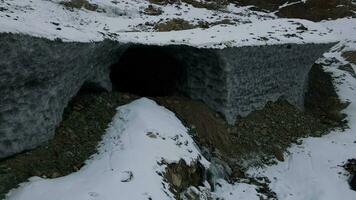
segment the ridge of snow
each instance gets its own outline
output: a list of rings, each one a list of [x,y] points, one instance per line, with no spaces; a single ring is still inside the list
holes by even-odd
[[[100,1],[90,1],[98,4],[99,8],[104,9],[106,12],[96,12],[80,9],[69,10],[60,5],[58,0],[54,1],[36,0],[16,0],[8,1],[0,0],[0,7],[4,9],[0,14],[0,32],[21,33],[51,39],[59,38],[65,41],[77,41],[82,42],[99,41],[109,39],[125,43],[138,43],[156,45],[164,45],[173,44],[188,45],[200,48],[220,48],[240,46],[268,45],[290,43],[323,43],[336,42],[337,40],[332,33],[320,25],[306,20],[294,19],[277,19],[271,14],[260,13],[249,11],[247,7],[236,7],[229,4],[224,11],[213,11],[202,8],[196,8],[188,5],[177,8],[173,5],[159,6],[164,12],[161,16],[153,16],[142,14],[142,10],[150,4],[145,0]],[[138,25],[147,23],[157,23],[165,19],[172,19],[181,18],[195,24],[200,20],[211,22],[228,19],[236,23],[236,25],[216,25],[206,29],[197,28],[188,30],[165,32],[154,32],[150,29],[146,30],[138,30]],[[308,29],[298,29],[303,26]]]
[[[163,160],[169,163],[177,162],[182,158],[189,164],[193,161],[199,160],[207,169],[209,166],[209,162],[203,158],[195,146],[193,139],[188,135],[188,131],[172,112],[158,105],[154,102],[146,98],[142,98],[129,104],[119,107],[113,120],[106,132],[98,149],[98,153],[88,160],[83,168],[76,172],[64,177],[53,179],[47,179],[36,177],[30,178],[29,182],[21,184],[20,188],[10,191],[7,197],[8,200],[83,200],[94,199],[98,200],[119,199],[131,200],[152,199],[173,199],[173,195],[169,190],[168,183],[164,182],[162,175],[158,175],[164,172],[166,166],[159,163]]]

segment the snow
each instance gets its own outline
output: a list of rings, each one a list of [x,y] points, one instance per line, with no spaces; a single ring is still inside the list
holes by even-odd
[[[209,163],[201,156],[187,130],[173,113],[146,98],[142,98],[124,106],[119,107],[115,116],[112,122],[107,130],[102,142],[99,146],[98,153],[91,158],[81,170],[77,172],[64,177],[53,179],[48,179],[36,177],[31,178],[28,183],[23,183],[20,188],[14,190],[9,193],[7,199],[12,200],[84,200],[93,199],[97,200],[120,199],[140,200],[145,199],[172,199],[173,195],[168,189],[168,185],[159,174],[165,170],[165,164],[158,164],[163,160],[169,163],[176,162],[183,158],[189,165],[192,161],[199,160],[208,169]]]
[[[319,24],[321,24],[331,30],[332,30],[335,35],[342,40],[351,40],[356,41],[356,18],[342,18],[340,19],[333,20],[329,21],[324,21]]]
[[[285,154],[285,162],[279,162],[275,165],[249,169],[247,173],[250,177],[266,177],[272,182],[268,185],[277,195],[278,199],[283,200],[333,200],[337,199],[350,200],[356,199],[356,191],[351,190],[348,183],[349,179],[349,175],[342,166],[349,159],[356,157],[356,79],[346,72],[337,68],[341,65],[350,64],[356,71],[356,65],[346,61],[341,55],[344,51],[356,50],[356,21],[352,18],[346,18],[330,21],[324,21],[320,23],[338,36],[341,42],[328,52],[318,62],[322,63],[328,60],[335,60],[330,66],[324,67],[327,71],[332,73],[335,79],[334,84],[336,86],[337,92],[342,101],[351,103],[343,112],[347,114],[349,128],[345,130],[337,129],[322,137],[314,137],[306,138],[301,140],[301,145],[293,144]],[[240,199],[245,200],[254,199],[258,195],[254,185],[243,183],[235,183],[234,186],[224,183],[215,193],[222,195],[230,193],[230,199]]]
[[[175,5],[158,6],[165,12],[159,16],[146,15],[141,12],[150,4],[144,0],[128,1],[130,0],[114,1],[105,0],[99,1],[90,1],[99,5],[98,11],[90,11],[83,9],[68,10],[56,0],[16,0],[8,1],[0,0],[0,7],[5,8],[0,14],[0,32],[25,33],[34,36],[52,39],[60,38],[65,41],[78,41],[82,42],[99,41],[109,39],[125,43],[137,43],[163,45],[174,44],[181,44],[204,48],[222,48],[234,46],[268,45],[290,43],[325,43],[338,41],[328,30],[317,24],[309,21],[296,19],[275,19],[275,15],[250,11],[246,7],[238,7],[231,5],[221,11],[214,11],[201,8],[195,8],[190,5],[183,5],[177,8]],[[235,25],[219,24],[206,29],[197,28],[189,30],[165,32],[154,32],[151,27],[145,26],[146,22],[153,24],[178,17],[197,25],[198,21],[217,22],[226,19],[230,20]],[[308,30],[299,30],[302,24]]]
[[[60,38],[65,41],[77,41],[81,42],[100,41],[107,38],[125,43],[129,42],[160,45],[183,44],[203,48],[222,48],[235,46],[268,45],[284,43],[322,43],[342,41],[325,55],[325,59],[334,58],[340,61],[326,68],[336,77],[338,93],[343,100],[352,103],[343,111],[347,114],[350,128],[345,130],[334,130],[329,134],[319,138],[304,138],[301,145],[293,144],[285,155],[285,161],[275,165],[249,169],[248,174],[252,177],[268,177],[271,182],[269,186],[275,192],[280,200],[352,200],[356,199],[356,192],[351,190],[347,182],[349,177],[345,170],[341,167],[349,158],[356,158],[356,79],[349,74],[338,69],[338,65],[348,63],[341,56],[341,51],[356,50],[356,18],[347,18],[317,23],[296,19],[278,19],[273,15],[265,14],[249,11],[247,7],[236,7],[230,4],[224,11],[214,11],[196,8],[189,5],[177,8],[172,5],[159,6],[164,12],[162,16],[150,16],[142,14],[142,10],[149,4],[143,0],[122,1],[96,0],[91,1],[107,12],[94,12],[83,9],[70,11],[58,4],[59,0],[0,0],[0,8],[5,8],[0,13],[0,32],[22,33],[50,39]],[[159,174],[164,171],[166,165],[160,164],[163,159],[170,163],[183,159],[188,163],[198,159],[208,169],[209,163],[201,155],[193,140],[186,129],[173,113],[146,98],[142,98],[119,108],[102,141],[98,148],[98,153],[92,156],[79,171],[64,177],[53,179],[34,177],[9,193],[7,200],[91,200],[128,199],[133,200],[150,199],[172,199],[173,195],[168,189],[168,185]],[[151,27],[139,26],[146,22],[155,23],[162,19],[171,19],[177,17],[194,23],[200,20],[211,22],[226,18],[236,21],[236,25],[217,25],[207,29],[197,29],[167,32],[154,32]],[[231,184],[223,180],[218,180],[220,186],[212,194],[215,198],[251,200],[260,199],[255,185],[239,182]],[[302,25],[308,29],[303,31],[297,28]]]
[[[350,128],[344,131],[340,130],[336,130],[327,135],[320,138],[309,138],[303,139],[302,145],[293,145],[288,151],[291,153],[287,157],[285,162],[280,162],[276,165],[268,167],[264,169],[252,169],[248,172],[254,176],[267,176],[272,182],[270,185],[271,189],[277,193],[279,199],[292,200],[302,199],[319,200],[333,200],[341,198],[344,200],[351,200],[356,199],[356,192],[350,189],[348,182],[348,175],[345,171],[342,166],[347,160],[356,157],[356,79],[350,75],[339,70],[333,67],[327,67],[328,71],[333,72],[334,76],[339,77],[343,77],[344,80],[341,85],[337,85],[338,92],[343,100],[352,102],[344,112],[348,115],[348,119]]]

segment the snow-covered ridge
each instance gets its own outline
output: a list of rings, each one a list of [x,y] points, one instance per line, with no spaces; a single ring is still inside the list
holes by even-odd
[[[95,199],[99,200],[120,199],[126,200],[131,199],[161,199],[174,199],[173,194],[170,192],[168,183],[164,181],[163,173],[166,166],[162,161],[169,163],[176,163],[182,158],[188,165],[195,161],[199,161],[205,168],[209,168],[209,162],[202,157],[195,144],[192,138],[188,135],[188,131],[173,113],[155,103],[151,100],[143,98],[118,108],[117,113],[104,136],[98,150],[98,154],[93,156],[80,171],[61,178],[53,179],[45,179],[37,177],[32,177],[28,183],[23,183],[21,187],[11,192],[8,196],[7,200],[82,200]]]
[[[250,11],[245,7],[235,7],[230,5],[223,11],[213,11],[201,8],[195,8],[189,5],[178,8],[172,5],[160,6],[164,14],[157,16],[145,15],[141,11],[150,4],[146,1],[142,0],[130,1],[126,0],[118,1],[92,1],[106,12],[90,11],[83,9],[75,9],[69,10],[59,3],[61,1],[29,0],[13,0],[11,1],[0,1],[1,10],[0,15],[0,32],[21,33],[52,39],[60,38],[65,41],[78,41],[82,42],[99,41],[109,39],[125,43],[136,43],[162,45],[171,44],[181,44],[203,48],[219,48],[239,46],[270,45],[276,44],[293,43],[301,44],[306,43],[327,43],[338,41],[328,30],[317,24],[304,20],[292,19],[277,19],[273,16]],[[214,22],[227,18],[235,23],[232,25],[224,24],[216,25],[206,29],[198,28],[188,30],[165,32],[155,32],[151,29],[140,30],[139,26],[148,23],[156,23],[174,18],[183,19],[195,24],[199,21]]]

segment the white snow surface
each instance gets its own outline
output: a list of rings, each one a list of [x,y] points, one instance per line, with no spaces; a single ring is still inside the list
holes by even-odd
[[[287,43],[324,43],[333,42],[337,40],[333,34],[322,26],[306,20],[292,19],[275,19],[275,15],[251,11],[246,7],[237,7],[232,4],[221,10],[208,10],[204,8],[196,8],[188,4],[176,5],[154,6],[161,8],[163,14],[158,16],[144,15],[144,10],[150,3],[146,0],[123,0],[119,1],[103,0],[90,0],[99,6],[98,11],[89,11],[84,8],[69,10],[60,4],[60,0],[0,0],[0,32],[22,33],[52,39],[60,38],[64,41],[78,41],[82,42],[99,41],[109,39],[125,43],[136,43],[162,45],[173,44],[183,44],[203,48],[222,48],[236,46],[269,45]],[[217,22],[229,19],[232,25],[224,24],[216,25],[206,29],[197,28],[188,30],[165,32],[154,32],[152,26],[145,26],[146,22],[152,24],[166,21],[174,18],[178,18],[186,20],[195,25],[200,21]],[[302,25],[308,29],[299,29]]]
[[[350,101],[351,103],[345,111],[348,117],[350,128],[344,131],[340,130],[336,130],[320,138],[309,138],[303,139],[302,145],[294,145],[289,149],[290,155],[286,155],[286,162],[280,162],[276,165],[268,167],[265,169],[251,169],[249,173],[255,176],[267,176],[272,182],[270,185],[271,189],[277,193],[279,199],[288,200],[333,200],[337,199],[350,200],[356,199],[356,191],[351,190],[348,184],[348,175],[345,171],[342,166],[349,159],[356,157],[356,79],[349,74],[332,67],[326,69],[331,72],[340,79],[343,79],[341,84],[337,86],[339,94],[344,101]]]
[[[53,179],[48,179],[36,177],[31,178],[28,183],[23,183],[20,188],[12,191],[8,194],[7,200],[102,200],[112,200],[117,199],[128,200],[157,199],[157,200],[172,199],[173,195],[168,189],[168,185],[159,174],[163,172],[166,166],[163,164],[158,164],[163,160],[169,163],[177,162],[182,158],[189,164],[193,161],[199,160],[205,167],[209,167],[209,162],[202,158],[195,145],[192,139],[188,134],[186,129],[173,113],[146,98],[142,98],[124,106],[119,107],[116,114],[105,135],[96,155],[86,162],[86,165],[79,171],[64,177]]]

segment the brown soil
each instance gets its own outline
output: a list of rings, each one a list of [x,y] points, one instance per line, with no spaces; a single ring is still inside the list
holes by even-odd
[[[212,156],[217,157],[227,162],[234,171],[239,171],[242,163],[245,163],[244,168],[252,165],[269,163],[271,158],[275,157],[279,160],[283,160],[283,152],[291,143],[296,142],[298,138],[309,136],[309,135],[320,136],[327,130],[327,126],[321,123],[321,121],[308,114],[302,112],[297,109],[285,101],[281,101],[267,104],[264,109],[253,112],[246,117],[238,119],[236,126],[230,126],[217,114],[210,109],[204,104],[198,101],[193,101],[189,99],[180,97],[172,97],[168,98],[159,98],[157,102],[174,111],[185,123],[191,127],[191,133],[200,146],[208,149],[212,152]],[[234,173],[241,177],[241,173]]]
[[[61,1],[60,4],[64,5],[66,8],[71,9],[80,9],[84,7],[86,9],[92,11],[96,11],[98,9],[98,5],[89,3],[87,0],[71,0],[69,1]]]
[[[356,51],[346,51],[348,52],[344,52],[342,55],[345,59],[351,63],[355,64],[356,66]]]
[[[299,18],[306,19],[314,21],[319,21],[329,19],[335,19],[354,15],[354,11],[356,11],[356,7],[351,0],[309,0],[303,3],[298,0],[266,0],[262,1],[258,0],[230,0],[233,2],[244,5],[252,5],[256,6],[260,10],[273,11],[277,11],[277,15],[281,17],[292,18]],[[290,3],[295,2],[301,2],[295,4],[278,9],[278,7],[288,2]]]
[[[224,7],[228,4],[228,0],[208,0],[204,1],[190,0],[147,0],[151,3],[159,5],[175,4],[180,5],[183,3],[192,5],[193,6],[199,8],[205,8],[211,10],[216,10],[220,9]]]
[[[189,22],[183,19],[177,18],[173,18],[175,19],[167,20],[169,21],[159,23],[154,26],[154,29],[160,32],[176,31],[181,30],[185,30],[195,28],[195,26]]]

